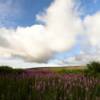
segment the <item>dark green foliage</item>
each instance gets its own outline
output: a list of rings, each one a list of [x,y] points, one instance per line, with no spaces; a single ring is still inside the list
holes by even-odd
[[[23,70],[21,69],[14,69],[8,66],[0,66],[0,74],[19,74],[23,72]]]
[[[93,62],[87,65],[88,69],[95,72],[100,73],[100,63],[98,62]]]
[[[94,62],[96,61],[92,62],[86,65],[88,66],[86,66],[87,68],[85,71],[86,74],[88,75],[92,75],[96,76],[100,75],[100,63],[98,62]]]
[[[12,73],[13,69],[11,67],[5,66],[0,66],[0,73]]]

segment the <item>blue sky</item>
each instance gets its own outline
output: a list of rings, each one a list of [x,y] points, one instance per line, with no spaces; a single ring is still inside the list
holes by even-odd
[[[23,28],[32,27],[30,26],[37,25],[42,25],[41,21],[38,21],[36,18],[37,15],[42,14],[46,11],[53,1],[54,0],[0,0],[0,28],[5,28],[14,30],[18,28],[18,27]],[[83,42],[85,38],[85,36],[83,35],[78,35],[76,38],[77,41],[76,42],[74,46],[73,46],[69,49],[62,52],[56,52],[56,49],[53,53],[53,56],[46,62],[50,63],[54,63],[56,58],[57,62],[58,61],[66,59],[73,56],[79,55],[82,50],[83,49],[88,47],[83,47]],[[96,14],[96,13],[100,11],[100,0],[75,0],[76,3],[77,13],[79,13],[79,16],[82,21],[88,16],[92,16]],[[1,30],[0,33],[1,34],[3,34]],[[41,15],[40,15],[40,17],[44,17]],[[6,49],[8,50],[10,47]],[[88,43],[87,41],[86,46]],[[18,57],[20,57],[19,54]],[[35,62],[34,59],[33,62]],[[87,51],[89,50],[84,50]],[[27,34],[26,36],[28,36]],[[12,45],[11,43],[10,45]],[[23,45],[25,45],[24,43]],[[42,35],[41,36],[42,38]],[[27,42],[27,39],[26,40]],[[49,54],[49,51],[48,52]]]
[[[8,8],[10,10],[9,5],[10,6],[12,6],[11,9],[11,13],[10,11],[9,12],[6,16],[4,16],[0,15],[0,16],[5,17],[7,18],[5,19],[9,22],[4,21],[4,23],[3,23],[5,27],[15,27],[13,28],[20,26],[24,26],[22,27],[29,26],[30,26],[34,24],[34,23],[38,23],[36,20],[36,14],[38,14],[38,13],[43,11],[43,10],[49,6],[52,1],[53,0],[42,0],[42,3],[41,0],[0,0],[0,3],[5,5],[7,7],[8,5]],[[4,3],[9,1],[11,1],[11,3],[9,4]],[[17,14],[13,12],[17,12],[16,11],[18,8]],[[5,12],[7,11],[3,12],[3,13],[7,13]],[[12,8],[14,7],[15,9]],[[4,8],[6,9],[7,9],[7,8]]]
[[[36,15],[41,12],[45,10],[53,1],[54,0],[41,0],[43,1],[39,0],[10,0],[11,1],[11,4],[8,5],[13,7],[10,8],[13,9],[11,10],[13,11],[8,13],[10,14],[6,15],[6,19],[8,21],[4,21],[4,27],[16,27],[21,26],[25,27],[26,26],[30,26],[36,23],[38,23],[38,21],[36,19]],[[80,8],[85,11],[84,12],[82,15],[79,16],[83,17],[89,14],[91,15],[100,10],[100,1],[98,0],[75,0],[81,3],[80,4],[78,11],[79,9],[80,11]],[[1,5],[3,2],[3,4],[8,1],[10,1],[8,0],[0,0]],[[19,13],[17,15],[13,12],[16,12],[17,8],[19,11],[18,11]],[[0,16],[5,17],[5,16],[2,16],[2,13]],[[14,11],[13,8],[14,7],[15,7]],[[12,6],[13,4],[14,6]],[[5,11],[4,13],[6,13]],[[6,4],[5,5],[6,7]],[[76,5],[77,7],[77,4]]]
[[[100,2],[99,0],[81,0],[81,7],[84,7],[85,12],[86,16],[88,14],[93,14],[98,11],[100,10],[100,4],[99,6]]]

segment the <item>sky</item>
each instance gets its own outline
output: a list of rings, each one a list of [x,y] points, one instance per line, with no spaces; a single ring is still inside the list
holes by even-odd
[[[0,0],[0,65],[7,65],[12,66],[16,68],[25,68],[34,67],[53,66],[76,65],[85,64],[91,61],[100,61],[100,27],[99,29],[100,23],[100,0]]]

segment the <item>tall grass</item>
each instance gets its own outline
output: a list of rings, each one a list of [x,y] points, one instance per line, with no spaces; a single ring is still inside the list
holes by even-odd
[[[0,71],[0,100],[100,100],[100,80],[98,77],[90,76],[86,76],[82,73],[77,73],[79,74],[73,73],[67,73],[62,74],[49,71],[37,70],[16,70],[16,71],[12,69],[8,72],[7,69],[5,72],[3,68],[3,72],[1,73]]]

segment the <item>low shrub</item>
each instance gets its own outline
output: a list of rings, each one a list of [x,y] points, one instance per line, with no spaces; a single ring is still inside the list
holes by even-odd
[[[86,65],[87,69],[85,71],[86,74],[89,75],[94,75],[95,76],[100,75],[100,63],[98,62],[93,61],[93,62],[90,63]]]
[[[23,70],[21,69],[14,69],[8,66],[0,66],[0,74],[19,74],[23,72]]]
[[[0,73],[10,73],[14,70],[10,67],[6,66],[0,66]]]

